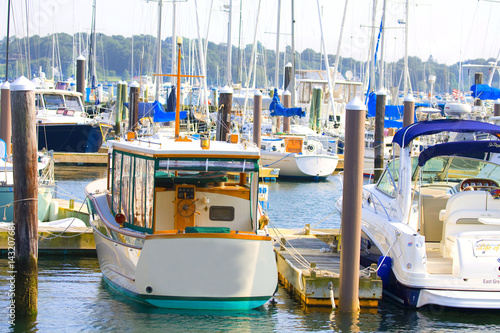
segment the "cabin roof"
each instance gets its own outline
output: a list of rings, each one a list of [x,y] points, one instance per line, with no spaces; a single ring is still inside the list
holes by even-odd
[[[215,141],[210,141],[210,149],[202,149],[200,140],[188,139],[191,141],[176,141],[172,138],[164,138],[157,135],[155,137],[147,138],[140,138],[137,140],[128,141],[122,140],[113,140],[107,141],[108,146],[116,149],[132,153],[153,157],[177,157],[223,158],[246,159],[260,159],[260,150],[254,145],[250,143],[242,143],[232,144],[227,142]]]

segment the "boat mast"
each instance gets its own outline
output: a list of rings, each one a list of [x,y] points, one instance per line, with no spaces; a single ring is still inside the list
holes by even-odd
[[[291,41],[292,63],[292,68],[291,83],[290,81],[292,91],[291,92],[291,107],[295,107],[295,72],[296,68],[295,63],[295,37],[294,28],[295,24],[294,11],[294,0],[291,0],[291,17],[292,21],[291,30]]]
[[[281,0],[278,0],[278,11],[277,26],[276,45],[276,49],[275,70],[275,86],[278,90],[279,88],[279,82],[278,84],[279,76],[279,55],[280,35],[280,20],[281,4]]]
[[[340,58],[340,52],[345,21],[346,14],[348,2],[348,0],[345,1],[344,11],[339,38],[336,55],[336,58],[333,71],[333,82],[330,76],[329,69],[328,54],[326,48],[326,44],[324,40],[324,35],[323,30],[321,10],[319,0],[317,0],[318,13],[320,25],[321,35],[321,40],[323,48],[323,51],[325,55],[324,60],[324,64],[326,69],[328,86],[330,92],[329,96],[330,102],[332,108],[334,119],[336,119],[336,114],[333,94],[336,81],[338,66]]]
[[[228,13],[228,26],[227,47],[227,55],[226,76],[227,84],[230,88],[232,86],[231,67],[231,41],[232,11],[232,0],[229,0]]]
[[[384,51],[385,31],[386,11],[386,4],[387,0],[384,0],[383,4],[382,21],[382,29],[380,58],[379,73],[379,89],[383,89],[384,87]]]
[[[8,0],[8,4],[7,23],[7,27],[6,46],[6,65],[5,78],[5,82],[8,82],[8,70],[9,52],[9,48],[10,28],[10,14],[11,0]]]
[[[207,100],[207,86],[206,71],[205,56],[204,49],[202,45],[201,35],[199,21],[199,16],[198,9],[197,0],[195,0],[196,17],[198,37],[198,43],[199,51],[198,53],[200,60],[201,73],[203,77],[203,82],[202,93],[203,98],[202,107],[206,107],[206,119],[207,125],[210,120],[209,114],[209,110]]]
[[[157,74],[161,74],[161,31],[162,9],[162,4],[163,0],[158,0],[158,20],[157,41],[157,45],[156,68],[156,72]],[[155,100],[159,102],[159,93],[161,82],[161,76],[156,76],[155,85],[156,83],[155,90]],[[172,41],[173,45],[176,41]],[[174,52],[172,56],[176,54]]]
[[[406,4],[405,23],[405,48],[404,69],[404,85],[403,96],[406,97],[408,90],[409,71],[408,66],[408,28],[409,8],[409,0],[406,0]]]
[[[175,73],[176,57],[175,58],[176,50],[176,8],[177,10],[176,1],[174,0],[172,2],[173,6],[172,29],[172,46],[171,53],[172,51],[171,63],[172,73]],[[176,89],[180,89],[180,85],[179,87],[178,85]]]

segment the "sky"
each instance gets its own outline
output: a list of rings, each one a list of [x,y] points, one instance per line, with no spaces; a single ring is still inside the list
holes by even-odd
[[[500,46],[500,0],[409,0],[408,29],[408,54],[426,60],[432,55],[435,61],[450,65],[467,59],[484,58],[498,58]],[[10,35],[23,36],[27,34],[45,36],[54,32],[63,32],[71,34],[81,31],[90,32],[93,0],[12,0]],[[134,0],[96,0],[96,30],[107,35],[121,35],[128,36],[142,34],[157,35],[158,1]],[[228,13],[223,7],[229,5],[230,0],[177,0],[176,11],[176,35],[197,39],[196,2],[198,9],[201,37],[216,43],[226,43],[228,32]],[[259,0],[232,0],[232,15],[231,42],[234,47],[239,44],[240,5],[241,1],[241,45],[252,44],[257,25],[257,40],[275,51],[278,14],[278,0],[262,0],[257,22]],[[374,0],[348,0],[340,55],[363,61],[368,60]],[[294,0],[295,30],[295,49],[300,52],[307,48],[320,52],[321,45],[321,32],[317,0]],[[403,58],[405,46],[405,33],[404,28],[406,0],[386,1],[386,26],[384,56],[385,61],[393,61]],[[322,11],[322,21],[327,54],[336,54],[338,46],[344,8],[346,0],[318,0]],[[281,0],[280,37],[280,51],[291,45],[291,0]],[[164,0],[162,15],[162,39],[172,35],[173,25],[173,0]],[[380,25],[384,0],[377,0],[375,27]],[[6,18],[1,18],[0,23],[0,39],[7,35]],[[0,13],[7,15],[7,0],[0,0]]]

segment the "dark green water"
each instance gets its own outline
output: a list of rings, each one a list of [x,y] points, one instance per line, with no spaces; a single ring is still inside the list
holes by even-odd
[[[231,312],[185,311],[153,308],[134,302],[113,291],[103,282],[97,259],[93,257],[83,258],[60,256],[47,258],[42,257],[39,261],[39,278],[38,315],[35,321],[28,323],[16,320],[16,327],[8,325],[8,287],[7,259],[0,259],[0,332],[184,332],[188,331],[203,332],[315,332],[330,331],[355,332],[500,332],[500,311],[479,311],[427,308],[416,311],[407,309],[388,301],[381,302],[377,311],[342,316],[328,308],[305,308],[283,289],[279,288],[275,298],[276,304],[268,303],[256,310]],[[341,224],[337,214],[330,215],[334,210],[334,204],[339,195],[340,184],[334,176],[326,182],[318,183],[303,183],[281,182],[270,184],[269,213],[277,227],[302,229],[305,223],[318,224],[317,228],[335,228]],[[90,180],[105,176],[103,168],[57,167],[56,176],[59,180],[58,187],[58,197],[64,197],[63,193],[69,192],[83,200],[83,188]]]

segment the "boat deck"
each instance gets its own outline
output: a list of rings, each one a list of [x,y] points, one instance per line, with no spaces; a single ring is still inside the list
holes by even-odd
[[[452,258],[443,258],[442,252],[440,248],[440,243],[430,243],[426,243],[427,265],[427,270],[429,274],[452,274],[453,262]]]

